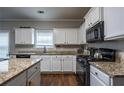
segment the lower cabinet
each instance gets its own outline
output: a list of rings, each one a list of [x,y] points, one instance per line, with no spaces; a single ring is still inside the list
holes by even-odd
[[[49,56],[46,55],[44,55],[40,57],[42,58],[41,65],[41,72],[51,72],[51,60],[52,62],[51,56],[47,55]]]
[[[64,71],[68,71],[66,72],[70,71],[69,72],[71,71],[72,73],[73,69],[73,56],[62,56],[62,62],[63,60],[62,65],[62,70]]]
[[[94,66],[90,65],[90,86],[124,86],[124,77],[122,76],[115,76],[111,77],[97,68]]]
[[[76,72],[76,56],[72,55],[45,55],[40,58],[44,59],[41,61],[41,72]]]
[[[111,85],[110,82],[110,76],[101,71],[95,67],[91,65],[90,68],[90,85],[93,86],[107,86]]]
[[[94,75],[95,74],[90,73],[90,85],[93,86],[105,86],[105,84]]]
[[[56,72],[61,71],[62,71],[62,67],[61,56],[52,56],[52,71],[58,71]]]

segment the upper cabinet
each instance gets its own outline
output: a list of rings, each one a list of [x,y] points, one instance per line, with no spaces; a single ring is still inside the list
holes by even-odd
[[[64,29],[56,28],[54,30],[54,43],[57,44],[66,44],[66,33]]]
[[[98,22],[101,21],[103,17],[102,16],[102,8],[98,7],[94,7],[93,9],[92,7],[86,15],[85,17],[85,21],[86,25],[85,23],[86,30],[87,29],[91,27]]]
[[[17,28],[19,29],[15,29],[15,44],[34,44],[34,29],[30,28]]]
[[[104,20],[105,32],[105,40],[111,40],[120,38],[124,38],[124,25],[123,27],[124,23],[124,9],[122,6],[121,8],[115,7],[105,7],[103,10],[104,14],[103,12],[104,16]]]
[[[85,44],[86,42],[86,33],[85,22],[80,26],[79,31],[79,44]]]
[[[57,44],[78,44],[78,33],[79,29],[77,28],[55,28],[54,31],[54,43]]]
[[[124,25],[123,27],[124,23],[124,8],[122,7],[102,7],[104,8],[100,7],[93,7],[95,8],[91,8],[88,12],[85,17],[85,28],[87,29],[93,26],[100,21],[102,21],[103,19],[104,23],[104,40],[112,40],[124,38]]]

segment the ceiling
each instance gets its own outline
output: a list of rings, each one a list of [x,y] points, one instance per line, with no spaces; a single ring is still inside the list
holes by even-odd
[[[89,9],[89,7],[1,7],[0,10],[0,20],[3,21],[79,21],[83,20],[84,15],[86,14]],[[40,10],[45,12],[40,14],[38,12]]]

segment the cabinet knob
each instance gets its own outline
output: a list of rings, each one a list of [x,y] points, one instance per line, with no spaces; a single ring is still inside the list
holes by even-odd
[[[95,71],[95,75],[98,75],[97,71],[96,73]]]

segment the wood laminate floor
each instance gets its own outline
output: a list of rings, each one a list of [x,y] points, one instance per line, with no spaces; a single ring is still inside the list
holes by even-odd
[[[79,82],[75,74],[41,74],[41,85],[44,86],[79,86]]]

